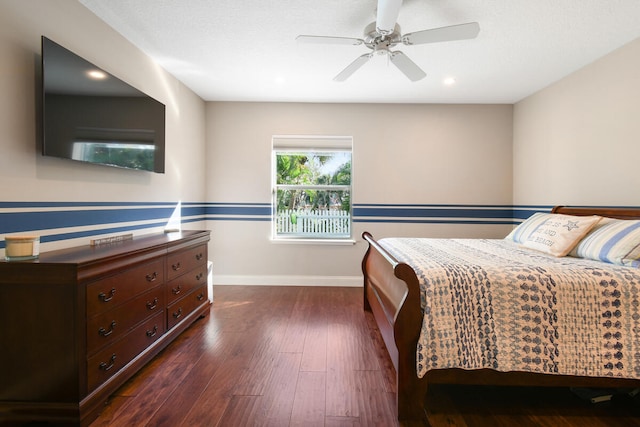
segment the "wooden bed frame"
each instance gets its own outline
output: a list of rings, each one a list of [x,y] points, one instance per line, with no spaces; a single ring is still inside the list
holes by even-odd
[[[364,309],[372,312],[396,372],[397,400],[397,415],[399,420],[426,420],[425,401],[428,383],[499,385],[587,387],[640,387],[640,380],[585,377],[521,372],[500,372],[487,369],[473,370],[451,369],[430,370],[423,378],[419,379],[416,373],[416,350],[423,317],[421,312],[419,282],[413,269],[407,264],[399,262],[379,245],[370,233],[364,232],[362,237],[370,244],[361,264],[364,275]],[[597,215],[623,219],[640,219],[640,208],[578,208],[555,206],[551,212],[572,215]]]

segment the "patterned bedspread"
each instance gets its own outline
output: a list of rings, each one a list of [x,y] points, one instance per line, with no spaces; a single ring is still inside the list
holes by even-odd
[[[569,257],[558,258],[523,248],[512,242],[503,240],[458,239],[387,238],[379,241],[395,258],[412,266],[420,281],[424,318],[417,350],[417,371],[420,378],[430,369],[449,368],[477,369],[489,368],[501,371],[520,371],[587,376],[607,376],[640,378],[640,269]]]

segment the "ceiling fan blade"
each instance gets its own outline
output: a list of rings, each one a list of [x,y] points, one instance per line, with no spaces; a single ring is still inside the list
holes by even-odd
[[[376,28],[379,33],[384,35],[391,34],[394,30],[402,3],[402,0],[378,0],[376,16]]]
[[[322,44],[349,45],[360,45],[364,43],[364,40],[356,38],[340,37],[324,36],[304,35],[300,35],[296,37],[296,41],[305,43]]]
[[[425,77],[426,73],[417,65],[405,55],[399,51],[390,52],[390,59],[393,64],[409,79],[414,82],[419,80]]]
[[[348,78],[366,63],[372,57],[372,53],[368,53],[362,55],[355,60],[337,75],[332,80],[340,82],[344,81]]]
[[[461,40],[475,38],[481,29],[477,22],[468,23],[443,27],[425,30],[412,33],[407,33],[402,36],[402,42],[405,44],[410,45]]]

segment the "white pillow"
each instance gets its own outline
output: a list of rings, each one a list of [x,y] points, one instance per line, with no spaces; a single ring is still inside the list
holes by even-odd
[[[559,257],[567,255],[590,230],[603,218],[599,216],[575,216],[559,214],[549,214],[545,221],[539,224],[522,243],[523,246],[553,255]]]

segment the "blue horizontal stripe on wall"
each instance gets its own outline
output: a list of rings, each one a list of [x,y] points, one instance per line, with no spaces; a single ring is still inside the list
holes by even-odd
[[[74,208],[83,207],[111,207],[144,206],[156,206],[177,205],[177,202],[101,202],[97,201],[91,202],[67,202],[63,201],[51,202],[52,201],[11,202],[5,201],[7,202],[0,202],[0,209],[19,208],[51,208],[70,207]],[[202,205],[202,203],[192,202],[182,202],[182,206],[189,205]]]
[[[353,207],[353,213],[354,217],[368,217],[373,216],[377,217],[381,216],[394,217],[438,217],[461,218],[512,218],[513,214],[512,208],[494,209],[457,208],[405,207]]]
[[[441,204],[425,205],[399,204],[353,204],[353,221],[365,223],[419,223],[442,224],[475,224],[508,225],[517,224],[537,211],[549,211],[552,207],[546,206],[538,206],[516,207],[509,205],[445,205]]]
[[[396,223],[398,224],[403,223],[426,224],[462,224],[485,225],[512,225],[520,223],[512,220],[481,220],[459,219],[422,219],[418,218],[414,219],[354,219],[353,222],[364,223]]]
[[[130,209],[125,210],[89,210],[75,211],[71,210],[59,211],[29,212],[5,213],[0,213],[0,223],[2,224],[0,232],[5,233],[12,233],[24,230],[39,230],[96,225],[107,223],[111,223],[146,220],[169,217],[171,209],[161,209],[150,212],[146,210]]]
[[[516,223],[520,223],[524,220],[528,218],[532,215],[537,212],[550,212],[554,206],[547,206],[527,207],[519,206],[513,208],[513,217]]]
[[[135,208],[98,210],[74,210],[52,211],[22,212],[0,212],[0,234],[19,232],[25,230],[41,230],[57,228],[88,226],[112,223],[155,220],[160,219],[168,219],[176,207],[166,207],[164,208],[149,208],[139,209]],[[202,215],[202,208],[191,208],[182,206],[182,216]]]
[[[40,241],[44,243],[86,237],[95,236],[96,234],[111,234],[120,233],[144,229],[164,226],[167,222],[163,221],[162,222],[141,224],[140,225],[104,228],[97,230],[92,230],[77,232],[72,232],[49,235],[41,236]],[[99,230],[99,233],[95,232]]]
[[[216,215],[223,215],[230,216],[228,215],[249,216],[271,216],[272,208],[271,203],[240,203],[236,204],[230,203],[208,203],[206,205],[205,212],[207,216]]]
[[[236,217],[238,216],[228,217],[219,216],[217,217],[206,217],[206,220],[215,221],[238,221],[261,222],[270,222],[271,220],[271,216],[267,217]]]
[[[241,221],[262,222],[271,221],[272,213],[272,207],[271,203],[207,203],[205,211],[207,220],[214,221]]]
[[[128,226],[104,228],[78,232],[60,233],[56,234],[39,236],[41,243],[52,242],[72,239],[95,236],[95,235],[112,234],[121,233],[157,227],[162,227],[166,225],[166,221],[163,221],[155,223],[150,223]],[[182,221],[183,224],[191,222],[203,221],[201,217],[197,219],[187,219]],[[7,245],[3,240],[0,244],[0,249],[4,249]]]
[[[509,205],[451,205],[435,204],[431,205],[403,204],[354,204],[352,210],[353,222],[418,223],[457,224],[517,224],[537,211],[550,211],[551,206],[520,206],[516,207]],[[271,221],[272,207],[271,203],[206,203],[206,219],[214,221]]]
[[[10,202],[0,202],[0,236],[13,233],[39,231],[42,243],[106,234],[112,234],[165,226],[177,206],[177,202]],[[549,212],[553,207],[549,205],[485,205],[403,204],[353,204],[353,221],[363,223],[485,224],[512,225],[519,223],[536,212]],[[202,221],[241,221],[264,222],[272,221],[272,203],[213,203],[181,202],[182,223]],[[0,250],[6,246],[3,239],[0,243]],[[80,227],[92,229],[86,230],[73,230]]]
[[[177,207],[178,202],[0,202],[0,235],[23,232],[38,232],[41,242],[50,242],[106,234],[110,234],[165,226]],[[181,223],[201,221],[205,220],[205,207],[203,203],[189,202],[181,202]],[[3,239],[0,243],[0,250],[6,246]],[[80,227],[92,229],[73,230]]]

